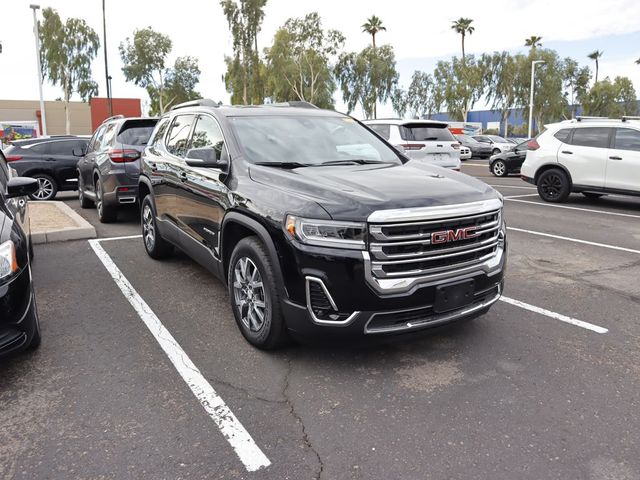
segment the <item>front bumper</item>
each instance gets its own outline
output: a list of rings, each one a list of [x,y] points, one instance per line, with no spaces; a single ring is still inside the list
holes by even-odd
[[[0,356],[17,352],[27,347],[34,332],[35,325],[31,320],[35,318],[35,302],[31,279],[30,269],[27,267],[9,282],[0,286],[0,311],[3,315],[0,319]]]

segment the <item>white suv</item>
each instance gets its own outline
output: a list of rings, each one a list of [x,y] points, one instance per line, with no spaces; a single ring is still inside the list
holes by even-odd
[[[380,119],[378,120],[367,120],[362,122],[394,146],[399,146],[403,147],[405,155],[412,159],[460,171],[461,162],[460,151],[460,144],[449,130],[447,123],[427,120]]]
[[[579,117],[575,120],[571,120],[545,126],[545,131],[529,142],[526,159],[521,168],[521,176],[524,180],[537,186],[540,197],[548,202],[563,202],[571,192],[579,192],[590,198],[596,198],[608,193],[640,195],[640,121],[640,117],[624,117],[620,120],[597,118]]]

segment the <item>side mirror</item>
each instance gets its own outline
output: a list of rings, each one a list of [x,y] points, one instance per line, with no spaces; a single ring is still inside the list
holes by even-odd
[[[37,180],[33,178],[27,177],[12,177],[7,183],[7,198],[12,198],[26,196],[34,193],[38,191],[39,185]]]
[[[220,168],[226,166],[227,162],[218,158],[218,151],[212,147],[203,147],[201,148],[193,148],[188,151],[185,158],[187,165],[194,167],[215,168]]]
[[[72,149],[72,155],[77,157],[81,157],[85,155],[84,149],[76,147]]]

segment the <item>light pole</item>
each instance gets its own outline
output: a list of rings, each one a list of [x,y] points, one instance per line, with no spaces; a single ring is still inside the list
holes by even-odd
[[[108,115],[109,117],[113,116],[112,94],[111,91],[111,76],[109,75],[107,53],[106,21],[105,4],[105,0],[102,0],[103,27],[103,43],[104,53],[105,69],[106,85],[108,105]]]
[[[532,138],[532,131],[533,113],[534,91],[535,69],[536,64],[543,64],[547,62],[540,60],[535,60],[537,61],[532,61],[531,74],[530,98],[529,111],[528,134],[528,138]]]
[[[42,86],[42,73],[40,59],[40,45],[36,11],[40,9],[40,6],[35,4],[31,4],[30,7],[33,11],[34,29],[35,40],[36,50],[37,70],[38,74],[38,81],[40,104],[41,118],[42,126],[42,130],[43,137],[47,135],[46,117],[44,105]]]

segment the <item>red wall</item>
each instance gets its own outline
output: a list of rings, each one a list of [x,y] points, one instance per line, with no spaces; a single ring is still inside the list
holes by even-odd
[[[141,117],[141,100],[132,98],[113,98],[112,101],[113,110],[112,115],[117,115],[121,114],[127,117]],[[92,131],[95,131],[98,126],[107,118],[109,117],[108,104],[107,98],[95,97],[90,100]]]

